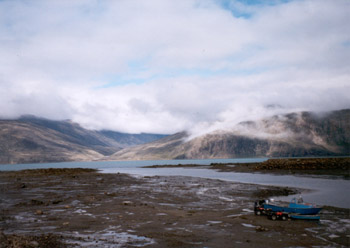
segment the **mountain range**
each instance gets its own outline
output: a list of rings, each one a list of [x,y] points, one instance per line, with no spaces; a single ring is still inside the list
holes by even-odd
[[[25,116],[15,120],[0,120],[0,163],[4,164],[19,163],[61,162],[66,161],[86,161],[97,160],[114,153],[124,148],[149,142],[165,137],[167,135],[140,133],[142,134],[130,134],[117,132],[106,130],[98,131],[85,129],[78,124],[68,120],[62,121],[57,121],[40,118],[33,116]]]
[[[103,159],[110,160],[119,160],[186,159],[225,158],[250,157],[292,157],[315,156],[350,156],[350,109],[342,110],[316,114],[309,112],[292,113],[283,115],[277,115],[257,121],[250,121],[242,122],[234,126],[229,130],[221,130],[194,137],[185,132],[181,132],[156,141],[138,146],[123,149]]]
[[[64,121],[55,121],[31,116],[27,116],[14,120],[0,120],[0,163],[6,164],[13,163],[27,163],[100,160],[142,160],[165,159],[195,159],[218,158],[257,157],[290,157],[313,156],[350,156],[350,109],[346,109],[324,113],[301,112],[277,115],[254,121],[245,121],[233,126],[229,129],[220,130],[202,135],[195,136],[184,131],[171,135],[149,134],[129,134],[105,130],[99,131],[86,129],[68,120]]]

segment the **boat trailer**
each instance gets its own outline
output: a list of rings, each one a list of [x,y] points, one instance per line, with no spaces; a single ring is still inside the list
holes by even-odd
[[[318,220],[320,219],[320,215],[316,214],[310,214],[312,215],[307,214],[303,214],[290,212],[278,211],[274,211],[273,209],[264,207],[266,206],[263,205],[269,201],[267,200],[259,200],[254,203],[254,211],[255,215],[259,216],[263,215],[267,216],[267,218],[274,221],[276,220],[280,220],[285,221],[290,219],[311,220]]]

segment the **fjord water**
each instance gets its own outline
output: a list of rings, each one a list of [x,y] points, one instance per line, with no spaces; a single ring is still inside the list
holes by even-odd
[[[296,176],[298,175],[277,175],[257,173],[220,172],[205,168],[205,166],[214,163],[239,163],[262,162],[265,158],[248,158],[244,159],[216,159],[194,160],[159,160],[137,161],[114,161],[92,162],[76,162],[54,163],[31,164],[3,165],[0,166],[0,171],[47,168],[90,168],[97,169],[104,173],[126,173],[138,176],[187,176],[216,179],[235,182],[267,185],[284,186],[306,189],[312,190],[307,193],[303,193],[303,197],[305,201],[314,203],[320,205],[326,205],[344,208],[350,208],[350,197],[345,197],[347,189],[350,187],[350,181],[338,178],[326,177]],[[142,168],[143,166],[158,165],[176,165],[178,164],[198,164],[203,165],[203,168]],[[289,200],[293,197],[279,197],[279,199],[285,200]]]
[[[147,160],[125,161],[104,161],[82,162],[71,162],[49,163],[23,164],[14,164],[0,165],[0,171],[18,170],[29,169],[54,168],[89,168],[103,170],[112,170],[118,168],[138,168],[146,166],[159,165],[167,165],[190,164],[209,165],[212,163],[247,163],[262,162],[268,159],[266,158],[241,158],[239,159],[202,159],[180,160]]]

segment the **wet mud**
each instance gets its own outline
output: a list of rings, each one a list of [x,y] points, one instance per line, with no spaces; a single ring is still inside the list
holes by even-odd
[[[202,168],[213,169],[222,172],[235,172],[258,173],[281,174],[285,175],[288,174],[320,176],[334,176],[345,179],[350,179],[350,157],[331,157],[329,158],[277,158],[269,159],[263,162],[249,163],[213,163],[207,166],[195,164],[162,165],[145,166],[144,168],[177,168],[181,167],[186,168]]]
[[[10,172],[0,172],[0,247],[177,247],[348,247],[349,243],[350,228],[349,209],[327,208],[321,211],[321,221],[272,221],[263,216],[255,216],[253,212],[254,201],[261,198],[297,193],[298,189],[246,184],[191,177],[134,177],[124,174],[103,174],[87,169],[45,169]]]

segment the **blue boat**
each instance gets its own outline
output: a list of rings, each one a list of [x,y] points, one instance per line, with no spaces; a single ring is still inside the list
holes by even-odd
[[[293,198],[291,202],[288,204],[284,204],[282,203],[278,204],[267,200],[266,199],[262,205],[262,207],[266,210],[270,210],[274,212],[295,213],[295,214],[304,215],[314,215],[318,214],[321,210],[322,208],[314,206],[314,205],[306,203],[303,202],[302,198]]]
[[[291,214],[288,216],[292,219],[308,220],[320,220],[320,215],[307,215],[295,214]]]

